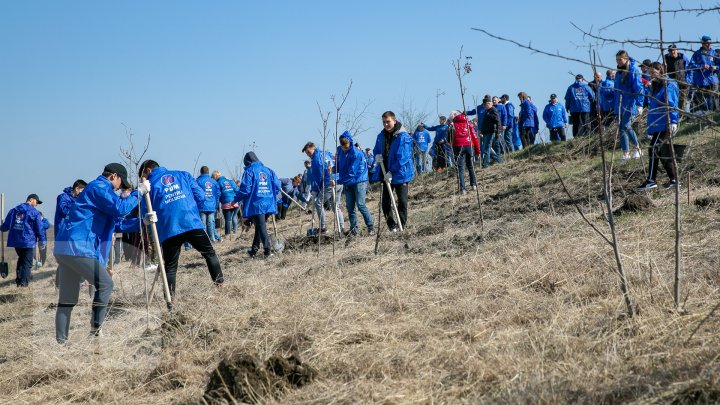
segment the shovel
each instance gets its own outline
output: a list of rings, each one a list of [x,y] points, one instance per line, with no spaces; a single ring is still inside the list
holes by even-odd
[[[156,224],[152,221],[150,224],[153,242],[158,260],[158,265],[155,277],[151,286],[150,292],[148,295],[148,300],[152,296],[154,288],[158,278],[161,278],[164,296],[165,298],[168,310],[172,312],[173,305],[165,270],[165,266],[161,246],[159,240]],[[152,204],[149,192],[145,196],[145,200],[147,207],[148,213],[153,212]]]
[[[396,222],[401,232],[404,231],[400,218],[395,199],[392,190],[390,181],[385,178],[386,170],[381,155],[377,155],[381,158],[376,157],[376,161],[379,160],[383,178],[383,180],[387,188],[391,201],[392,212],[393,212],[397,221]]]
[[[2,253],[0,264],[0,277],[5,278],[8,276],[9,272],[8,262],[5,262],[4,251],[5,244],[4,239],[4,232],[0,232],[0,249]],[[4,192],[0,196],[0,225],[4,220]]]
[[[278,239],[276,223],[275,216],[274,214],[271,214],[274,232],[274,237],[271,237],[271,244],[273,251],[274,251],[279,253],[283,251],[285,246],[285,241],[281,239]]]

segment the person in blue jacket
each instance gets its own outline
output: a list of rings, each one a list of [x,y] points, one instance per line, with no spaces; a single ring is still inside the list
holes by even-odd
[[[565,107],[570,113],[570,122],[572,125],[573,138],[588,135],[591,129],[590,124],[590,113],[592,104],[595,103],[595,96],[593,91],[589,85],[584,81],[583,75],[577,73],[574,83],[568,87],[565,96]]]
[[[669,178],[669,182],[664,184],[664,188],[669,189],[678,186],[677,172],[672,157],[669,140],[676,133],[679,116],[679,87],[675,81],[664,75],[664,69],[662,64],[658,62],[653,62],[649,71],[651,76],[650,93],[648,100],[647,131],[652,137],[649,149],[649,159],[648,179],[636,190],[641,191],[657,188],[656,179],[659,164],[662,164]],[[671,125],[668,128],[668,117]]]
[[[350,224],[350,234],[356,237],[360,232],[357,223],[357,219],[356,208],[362,215],[369,235],[374,235],[374,223],[370,212],[366,204],[366,196],[369,178],[368,173],[367,159],[361,151],[352,147],[353,143],[353,138],[349,132],[345,131],[339,138],[339,146],[337,152],[337,166],[339,177],[338,182],[343,185],[347,210]]]
[[[239,188],[235,183],[235,182],[223,176],[221,172],[216,170],[211,177],[216,180],[220,188],[220,196],[219,200],[223,214],[224,219],[225,237],[227,238],[236,233],[238,228],[238,217],[239,205],[234,200],[235,195]]]
[[[206,199],[205,192],[189,172],[169,170],[161,166],[155,160],[146,160],[141,165],[138,173],[140,178],[146,178],[150,185],[150,193],[152,208],[156,214],[155,221],[159,240],[161,246],[170,293],[174,297],[176,289],[176,276],[181,247],[186,241],[201,254],[206,262],[213,283],[218,287],[223,287],[224,278],[220,263],[206,230],[205,224],[201,220],[198,208]],[[143,212],[148,212],[148,208],[143,201]]]
[[[339,197],[337,193],[341,186],[336,187],[335,173],[333,169],[335,164],[332,153],[317,149],[313,142],[307,142],[302,150],[311,160],[310,174],[311,184],[311,194],[314,199],[314,211],[318,216],[320,224],[320,233],[327,233],[325,215],[325,204],[330,205],[339,222],[340,229],[344,229],[344,217],[339,205]],[[333,197],[333,188],[336,192],[334,197]]]
[[[601,114],[603,127],[606,128],[610,126],[614,120],[615,92],[614,87],[615,71],[608,68],[605,79],[600,82],[598,86],[598,101]]]
[[[248,219],[253,223],[255,230],[252,246],[247,253],[249,257],[255,257],[262,243],[264,251],[264,257],[269,259],[273,254],[272,249],[266,225],[266,216],[277,214],[277,196],[280,192],[280,183],[274,171],[260,162],[255,153],[251,151],[244,156],[244,162],[245,168],[239,190],[236,194],[235,200],[242,204],[242,217]]]
[[[54,231],[54,235],[58,234],[60,226],[68,214],[72,205],[79,194],[83,191],[87,184],[84,180],[78,178],[71,187],[66,187],[56,200],[56,206],[53,225]]]
[[[201,221],[205,224],[205,229],[212,243],[214,241],[222,242],[221,238],[218,234],[215,225],[215,215],[220,197],[221,191],[219,184],[210,176],[210,172],[208,166],[202,166],[200,170],[200,175],[196,180],[198,185],[204,190],[205,198],[203,201],[198,203],[198,207],[200,214]]]
[[[717,72],[720,65],[720,55],[717,50],[711,48],[712,42],[711,37],[706,35],[701,38],[702,43],[701,48],[694,52],[691,61],[691,69],[693,70],[692,83],[696,89],[695,94],[695,100],[693,103],[697,110],[714,111],[716,107],[718,86],[718,77]]]
[[[31,271],[33,264],[34,252],[38,240],[40,243],[40,247],[44,248],[47,243],[40,213],[35,207],[43,202],[36,194],[30,194],[26,199],[25,203],[20,204],[9,211],[0,227],[0,232],[8,232],[7,247],[15,248],[18,258],[16,269],[16,283],[17,287],[28,287],[30,281]]]
[[[537,107],[533,104],[529,95],[524,92],[519,92],[518,96],[520,100],[520,111],[518,123],[523,148],[527,148],[534,144],[537,132],[539,131],[539,120],[537,114]]]
[[[515,109],[514,105],[510,102],[510,98],[507,94],[503,94],[500,99],[500,103],[502,104],[505,109],[505,117],[503,138],[505,143],[508,147],[509,151],[513,151],[518,150],[515,146],[513,139],[513,128],[515,124]]]
[[[628,141],[633,144],[635,150],[632,159],[639,159],[641,156],[637,136],[632,126],[633,118],[638,114],[638,101],[643,95],[642,74],[636,61],[630,57],[626,51],[621,50],[616,53],[617,70],[614,82],[615,93],[615,112],[616,118],[619,122],[620,144],[623,153],[622,160],[627,160],[631,158]]]
[[[39,249],[37,262],[35,267],[42,267],[45,262],[46,264],[47,254],[47,244],[44,245],[40,244]],[[44,239],[47,241],[47,230],[49,229],[50,225],[49,221],[43,215],[40,211],[40,217],[42,225]],[[40,240],[38,237],[38,241]]]
[[[376,157],[376,163],[379,160],[383,162],[386,172],[384,177],[381,169],[373,175],[372,182],[382,181],[382,210],[388,226],[391,232],[397,232],[399,228],[397,223],[393,216],[391,204],[390,193],[395,192],[397,196],[396,201],[400,224],[405,229],[407,220],[409,183],[414,180],[415,174],[412,156],[412,138],[397,119],[393,111],[387,111],[382,114],[383,130],[378,134],[373,152]],[[390,184],[390,190],[387,186],[384,180],[388,180]]]
[[[112,276],[106,268],[114,232],[130,232],[139,230],[139,222],[136,217],[122,222],[117,220],[126,216],[137,206],[141,193],[146,192],[146,187],[140,187],[141,191],[133,191],[125,197],[118,196],[116,192],[121,186],[125,189],[131,188],[125,167],[118,163],[110,163],[104,167],[102,174],[88,184],[75,201],[55,237],[54,254],[58,263],[58,279],[59,295],[55,321],[57,342],[61,344],[67,342],[72,310],[78,301],[81,282],[85,280],[96,289],[93,298],[91,325],[90,335],[99,336],[113,287]]]
[[[565,108],[560,104],[558,102],[556,94],[551,94],[549,102],[545,107],[543,113],[543,119],[545,122],[549,131],[550,139],[553,142],[566,141],[565,128],[567,128],[568,121]]]
[[[278,198],[278,207],[279,215],[276,215],[278,219],[282,220],[286,218],[287,211],[291,203],[290,198],[294,198],[296,191],[295,187],[293,183],[293,179],[289,178],[281,178],[280,181],[281,186]]]
[[[438,172],[452,166],[452,157],[453,155],[451,142],[448,141],[447,136],[447,129],[448,127],[446,123],[447,119],[445,116],[439,116],[439,124],[434,126],[425,126],[426,131],[435,131],[435,136],[433,139],[433,145],[435,148],[436,157],[434,167]]]
[[[515,151],[519,151],[523,149],[521,135],[520,137],[519,122],[519,117],[515,116],[513,119],[512,136],[512,140],[513,146]]]
[[[415,152],[416,171],[419,173],[423,173],[430,172],[430,168],[428,166],[429,155],[428,154],[430,144],[432,140],[428,131],[424,127],[423,123],[420,123],[413,134],[413,138],[416,147]]]

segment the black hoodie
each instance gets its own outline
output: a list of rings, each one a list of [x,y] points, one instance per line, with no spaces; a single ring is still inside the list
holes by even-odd
[[[246,167],[255,162],[258,162],[259,160],[256,155],[253,151],[247,152],[244,158],[244,166],[246,166]]]

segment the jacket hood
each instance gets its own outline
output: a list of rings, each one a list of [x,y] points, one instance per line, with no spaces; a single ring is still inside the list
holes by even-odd
[[[244,158],[243,162],[246,167],[253,163],[258,162],[259,162],[259,160],[256,155],[253,151],[249,151],[251,152],[247,152]]]
[[[354,147],[354,141],[349,131],[345,131],[341,134],[340,138],[342,138],[344,137],[349,139],[351,147]]]
[[[458,114],[453,120],[453,122],[458,123],[467,123],[467,118],[465,114]]]
[[[72,187],[67,187],[63,189],[63,193],[67,194],[71,196],[72,196],[72,191],[73,191]]]
[[[34,209],[29,203],[25,202],[15,207],[16,211],[21,212],[28,212]]]

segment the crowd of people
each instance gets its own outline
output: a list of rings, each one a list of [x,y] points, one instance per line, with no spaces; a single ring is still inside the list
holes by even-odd
[[[230,179],[204,165],[196,179],[189,172],[166,169],[154,160],[146,160],[139,166],[137,189],[132,188],[125,165],[108,163],[94,181],[77,180],[57,196],[54,229],[54,254],[58,264],[56,279],[59,295],[56,317],[56,341],[67,342],[72,308],[77,304],[82,283],[87,280],[93,288],[91,335],[99,335],[113,287],[110,252],[121,238],[136,248],[146,248],[134,257],[148,254],[148,240],[141,237],[144,225],[156,229],[157,237],[171,296],[176,294],[178,260],[183,246],[195,249],[204,257],[212,283],[221,288],[225,280],[214,245],[234,238],[240,226],[255,228],[247,257],[272,257],[274,253],[266,222],[271,215],[282,221],[293,203],[303,212],[310,208],[313,224],[307,235],[316,238],[328,233],[326,211],[333,212],[335,228],[331,234],[351,237],[376,234],[377,223],[365,202],[370,183],[380,183],[379,195],[383,219],[392,233],[403,230],[407,224],[409,185],[416,176],[457,166],[458,193],[466,194],[465,168],[471,191],[478,188],[475,165],[479,161],[482,168],[501,163],[511,153],[535,144],[540,126],[538,110],[526,92],[518,92],[519,114],[506,93],[499,97],[487,95],[472,111],[453,110],[448,117],[440,116],[438,125],[419,124],[411,135],[391,110],[381,114],[382,129],[375,139],[374,147],[363,150],[347,130],[338,137],[335,151],[322,150],[313,142],[306,142],[301,150],[306,157],[303,174],[280,179],[273,170],[262,163],[253,151],[243,156],[244,170],[241,179]],[[635,60],[623,49],[616,53],[617,69],[607,70],[604,80],[599,71],[588,84],[580,73],[566,91],[563,105],[553,93],[541,114],[552,142],[565,142],[568,125],[572,125],[572,137],[592,136],[602,127],[616,125],[623,159],[640,158],[642,153],[635,127],[642,116],[649,141],[648,178],[637,190],[655,189],[658,167],[662,165],[669,178],[665,188],[680,187],[668,143],[683,116],[717,110],[719,59],[709,37],[702,37],[702,47],[689,58],[670,45],[664,63]],[[46,249],[49,224],[36,207],[43,203],[37,194],[29,194],[25,202],[11,209],[0,227],[17,253],[16,283],[19,288],[29,286],[36,247]],[[216,214],[221,211],[224,224],[224,239],[217,233]],[[347,230],[341,204],[343,195],[349,224]],[[358,220],[358,211],[364,223],[364,234]]]

